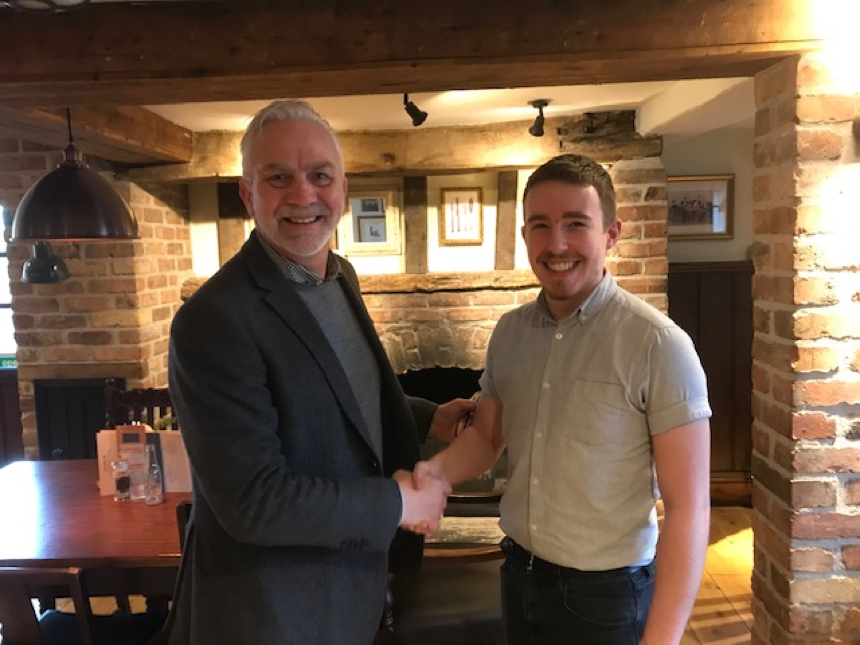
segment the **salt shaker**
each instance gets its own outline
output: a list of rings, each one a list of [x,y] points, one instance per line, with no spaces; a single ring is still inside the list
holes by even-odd
[[[114,500],[119,501],[126,501],[130,499],[131,479],[127,461],[123,460],[111,461],[111,468],[114,484]]]

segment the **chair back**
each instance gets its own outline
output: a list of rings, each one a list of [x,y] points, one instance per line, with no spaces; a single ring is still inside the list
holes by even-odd
[[[10,645],[43,645],[44,641],[39,625],[39,620],[30,598],[38,597],[47,587],[53,590],[62,589],[58,595],[69,595],[73,601],[82,645],[93,645],[93,619],[89,603],[81,584],[81,568],[43,568],[21,567],[0,567],[0,616],[2,616],[3,636],[2,643]]]
[[[106,383],[104,394],[105,410],[106,415],[105,428],[111,428],[136,422],[145,423],[154,428],[157,420],[169,414],[173,415],[171,426],[175,430],[178,426],[176,417],[173,413],[173,406],[168,388],[146,388],[123,390],[115,386],[115,382],[110,378]]]
[[[190,520],[193,504],[191,500],[182,500],[177,504],[176,509],[177,526],[179,537],[180,550],[184,553],[185,547],[185,541],[187,530],[187,526]]]

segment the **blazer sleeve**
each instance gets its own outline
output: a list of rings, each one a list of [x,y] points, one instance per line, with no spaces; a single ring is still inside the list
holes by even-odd
[[[420,442],[423,443],[427,440],[431,424],[438,405],[435,403],[419,397],[413,397],[407,396],[407,401],[413,416],[415,419],[419,435]]]
[[[280,419],[272,397],[281,395],[270,390],[264,334],[253,334],[250,320],[256,313],[221,293],[221,297],[193,298],[180,309],[172,323],[169,362],[170,387],[195,478],[196,492],[204,497],[222,528],[236,541],[267,546],[312,546],[386,551],[396,532],[403,504],[395,481],[359,469],[342,479],[298,472],[288,467],[279,430]],[[313,432],[315,410],[309,410],[307,427],[295,429],[297,433]]]

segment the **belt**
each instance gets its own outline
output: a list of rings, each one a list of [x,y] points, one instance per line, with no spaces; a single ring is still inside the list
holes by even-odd
[[[509,537],[505,537],[500,545],[508,560],[523,567],[529,571],[552,573],[561,573],[567,578],[594,579],[611,577],[619,575],[635,575],[641,573],[653,576],[655,564],[653,559],[649,564],[644,565],[596,571],[586,571],[558,565],[542,559],[521,546]]]

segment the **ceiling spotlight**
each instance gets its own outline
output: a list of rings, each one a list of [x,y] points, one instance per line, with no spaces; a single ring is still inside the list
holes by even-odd
[[[545,120],[543,112],[543,108],[547,106],[551,101],[548,99],[539,99],[528,102],[530,105],[538,110],[538,114],[533,124],[528,131],[532,136],[539,137],[544,135],[544,122]]]
[[[45,284],[56,283],[66,280],[70,275],[67,267],[63,260],[53,254],[49,243],[40,241],[33,244],[33,256],[25,261],[22,270],[22,283]]]
[[[420,126],[427,119],[428,113],[421,110],[412,102],[408,100],[408,93],[404,93],[404,108],[408,115],[411,117],[413,126]]]

